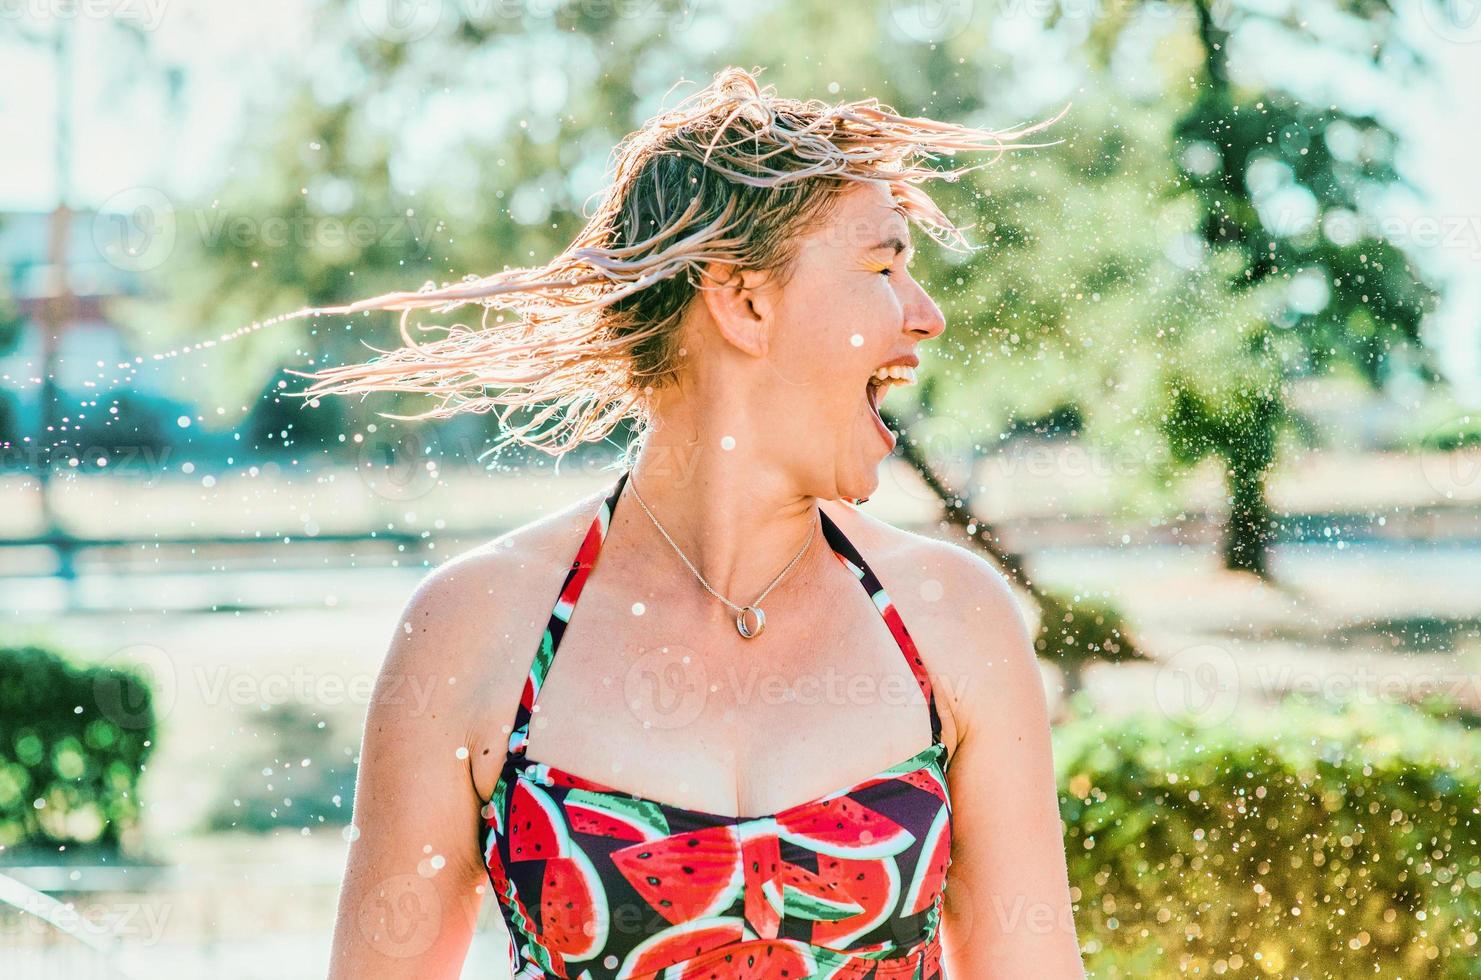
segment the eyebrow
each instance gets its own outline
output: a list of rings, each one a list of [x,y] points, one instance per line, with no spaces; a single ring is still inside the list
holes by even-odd
[[[892,236],[868,248],[869,252],[885,249],[892,249],[897,256],[902,252],[907,251],[908,246],[902,239],[897,236]],[[914,249],[910,249],[912,255]]]

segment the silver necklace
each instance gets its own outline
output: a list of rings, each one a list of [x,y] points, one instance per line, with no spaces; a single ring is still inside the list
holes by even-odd
[[[816,534],[817,522],[814,521],[807,540],[794,558],[750,604],[743,607],[737,605],[711,587],[649,509],[639,494],[631,473],[629,473],[629,483],[640,506],[689,569],[707,591],[737,613],[735,624],[741,636],[749,639],[759,635],[764,628],[765,615],[759,604],[765,597],[797,563],[806,551]]]

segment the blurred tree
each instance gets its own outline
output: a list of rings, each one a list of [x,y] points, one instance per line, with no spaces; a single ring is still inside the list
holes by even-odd
[[[1278,379],[1333,370],[1353,370],[1376,388],[1391,377],[1395,349],[1420,347],[1419,325],[1433,294],[1398,247],[1374,233],[1375,204],[1384,190],[1402,181],[1393,164],[1394,133],[1373,113],[1346,109],[1352,79],[1380,74],[1398,84],[1423,66],[1395,31],[1397,10],[1385,0],[1340,0],[1297,16],[1294,10],[1188,0],[1195,43],[1169,79],[1168,96],[1182,103],[1174,131],[1178,186],[1190,189],[1200,207],[1200,236],[1209,248],[1238,257],[1226,282],[1236,295],[1276,280],[1284,286],[1278,306],[1246,333],[1242,360],[1253,370],[1252,383],[1231,383],[1206,367],[1174,378],[1171,409],[1161,422],[1175,457],[1187,464],[1212,455],[1225,464],[1230,510],[1222,553],[1228,568],[1266,574],[1268,545],[1274,525],[1263,487],[1287,413]],[[1307,74],[1272,70],[1292,58],[1329,66],[1315,86]],[[1420,359],[1424,381],[1438,378]],[[1122,37],[1108,34],[1104,54]]]
[[[14,353],[19,345],[25,323],[13,298],[9,270],[0,268],[0,359]],[[11,391],[0,391],[0,449],[8,448],[21,438],[19,427],[19,400]],[[10,466],[13,462],[7,454],[0,458],[0,468]]]
[[[677,78],[703,79],[722,63],[759,64],[780,91],[841,98],[875,95],[899,109],[1000,127],[1049,109],[1015,50],[1061,51],[1084,69],[1073,115],[1059,127],[1066,144],[998,162],[937,194],[990,247],[971,256],[922,252],[922,274],[952,321],[914,397],[939,434],[945,421],[958,454],[973,460],[1027,418],[1074,420],[1077,435],[1107,451],[1133,507],[1165,507],[1178,473],[1212,456],[1224,469],[1230,508],[1223,551],[1227,566],[1264,573],[1271,523],[1263,487],[1288,415],[1281,385],[1293,375],[1352,367],[1380,385],[1394,344],[1416,344],[1425,290],[1394,247],[1371,236],[1357,219],[1379,189],[1394,182],[1389,133],[1374,117],[1340,110],[1335,96],[1320,110],[1254,71],[1260,60],[1246,52],[1233,76],[1231,48],[1277,37],[1307,54],[1401,71],[1412,65],[1390,41],[1387,3],[1350,0],[1327,13],[1372,42],[1350,52],[1311,23],[1195,0],[1086,9],[1065,4],[982,14],[937,36],[908,20],[902,4],[763,4],[740,12],[717,4],[662,3],[637,9],[565,4],[543,11],[434,5],[423,23],[369,24],[363,3],[323,0],[324,43],[267,146],[254,148],[200,226],[213,231],[167,270],[181,332],[403,287],[415,276],[443,279],[544,259],[578,230],[587,196],[600,187],[613,142],[654,109]],[[246,389],[289,355],[314,363],[364,357],[352,321],[290,323],[235,342],[259,345],[256,359],[238,356],[227,365]],[[343,230],[359,219],[384,232],[369,243],[348,242]],[[831,57],[819,59],[807,40],[827,37]]]
[[[1264,575],[1274,527],[1263,487],[1283,430],[1293,421],[1283,395],[1287,379],[1320,372],[1351,371],[1380,387],[1406,360],[1388,356],[1398,348],[1420,353],[1419,323],[1432,294],[1401,251],[1372,231],[1381,194],[1401,180],[1392,165],[1393,134],[1376,114],[1342,108],[1350,89],[1311,90],[1310,74],[1276,71],[1288,56],[1331,65],[1319,78],[1405,78],[1422,67],[1394,30],[1390,3],[1343,1],[1299,18],[1285,9],[1186,1],[1093,7],[1069,3],[1001,12],[988,23],[947,30],[930,44],[895,44],[883,58],[912,110],[946,103],[953,118],[983,118],[988,125],[1046,102],[1020,81],[1034,66],[1004,71],[984,51],[1078,52],[1059,66],[1083,64],[1073,115],[1057,128],[1070,142],[980,171],[955,192],[955,213],[975,214],[992,247],[964,262],[952,255],[924,257],[931,286],[949,300],[955,338],[939,349],[946,360],[919,391],[920,407],[957,421],[958,452],[978,452],[1023,417],[1072,416],[1089,442],[1109,451],[1117,477],[1152,476],[1116,482],[1154,507],[1178,473],[1212,456],[1224,471],[1229,509],[1222,549],[1225,566]]]
[[[688,22],[683,0],[641,6],[557,5],[538,11],[510,5],[426,5],[427,22],[377,22],[371,6],[349,0],[320,0],[320,49],[260,131],[271,134],[264,143],[243,146],[236,169],[209,207],[180,215],[188,231],[154,281],[171,302],[138,304],[122,313],[131,323],[148,323],[155,336],[195,341],[306,306],[330,305],[408,286],[408,282],[449,279],[542,260],[565,244],[584,223],[584,199],[601,186],[610,148],[637,120],[645,92],[657,97],[691,62],[668,28]],[[226,400],[271,396],[259,388],[262,378],[287,362],[299,367],[371,357],[353,320],[293,321],[233,338],[236,356],[219,360],[208,384]],[[389,395],[368,406],[346,401],[343,424],[427,406]],[[390,318],[375,319],[373,347],[385,348]]]

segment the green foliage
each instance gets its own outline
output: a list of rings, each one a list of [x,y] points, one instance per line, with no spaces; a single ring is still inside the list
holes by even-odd
[[[118,390],[85,416],[77,419],[66,434],[58,437],[56,443],[59,449],[74,454],[104,454],[118,456],[133,452],[150,453],[154,459],[162,459],[176,443],[178,429],[174,420],[181,416],[194,414],[189,403],[155,395],[128,390]]]
[[[346,403],[338,399],[329,399],[313,404],[303,399],[288,398],[283,395],[285,381],[275,373],[267,382],[257,399],[245,425],[244,445],[248,450],[263,454],[292,452],[296,454],[335,446],[347,428]]]
[[[21,316],[18,306],[6,288],[8,284],[0,281],[0,357],[10,356],[18,347],[26,320]]]
[[[353,747],[346,747],[328,722],[303,707],[292,703],[280,705],[254,716],[253,727],[258,749],[238,756],[229,771],[226,783],[205,823],[211,831],[241,830],[263,832],[280,827],[304,828],[326,824],[339,826],[350,821],[356,774]]]
[[[0,447],[8,448],[19,442],[21,437],[19,417],[19,400],[14,394],[0,390]],[[3,458],[3,466],[16,465],[11,458]]]
[[[178,207],[176,219],[184,229],[170,262],[155,271],[154,287],[170,301],[119,305],[130,322],[154,336],[195,340],[241,327],[264,317],[549,260],[586,223],[582,211],[617,140],[642,120],[644,95],[662,92],[696,65],[669,29],[709,17],[674,0],[644,6],[554,5],[545,16],[509,16],[505,9],[446,7],[438,30],[409,44],[366,31],[364,4],[351,0],[319,0],[317,50],[260,121],[231,175],[204,205]],[[402,345],[394,316],[288,321],[232,340],[233,357],[212,361],[200,385],[228,401],[249,398],[275,369],[367,360],[378,350]],[[431,406],[423,396],[383,393],[365,406],[345,399],[346,418],[374,420],[374,412],[414,412]],[[414,318],[426,328],[476,320],[477,312]]]
[[[87,844],[109,851],[120,851],[141,813],[136,786],[154,742],[156,721],[149,687],[136,673],[110,666],[77,667],[44,647],[0,647],[0,844],[8,852]]]
[[[1123,616],[1115,604],[1103,599],[1080,595],[1070,597],[1048,592],[1044,597],[1039,633],[1035,645],[1039,655],[1070,670],[1091,662],[1119,662],[1127,659],[1131,646],[1127,641],[1127,630]]]
[[[1450,452],[1481,445],[1481,410],[1471,414],[1462,414],[1433,425],[1415,439],[1418,446],[1423,449]]]
[[[1072,415],[1083,440],[1115,459],[1117,505],[1140,517],[1175,512],[1176,477],[1212,455],[1227,475],[1232,514],[1224,552],[1231,567],[1261,570],[1269,525],[1263,482],[1291,415],[1284,406],[1287,379],[1342,368],[1380,385],[1390,376],[1395,348],[1415,346],[1428,291],[1400,251],[1364,226],[1364,206],[1395,181],[1394,137],[1379,120],[1320,95],[1283,89],[1286,76],[1228,63],[1236,42],[1330,57],[1356,74],[1410,71],[1386,0],[1339,0],[1342,32],[1248,6],[1132,4],[1093,10],[1051,2],[1033,14],[977,10],[971,26],[933,43],[899,29],[914,8],[885,0],[849,5],[769,3],[746,8],[661,2],[614,17],[609,9],[557,4],[548,17],[484,17],[474,8],[446,8],[437,29],[409,44],[367,34],[353,0],[322,0],[322,57],[308,58],[270,125],[271,143],[249,148],[215,206],[187,216],[192,229],[159,281],[172,300],[141,311],[156,329],[161,305],[190,336],[245,324],[262,315],[544,261],[569,242],[603,180],[613,144],[659,107],[679,78],[700,83],[725,63],[758,66],[781,94],[830,100],[876,97],[905,113],[1004,128],[1050,116],[1063,103],[1038,104],[1027,72],[993,53],[1004,30],[1079,54],[1087,69],[1065,96],[1073,111],[1042,138],[1064,143],[1007,155],[955,184],[928,188],[981,249],[968,257],[924,247],[916,273],[947,314],[948,333],[925,349],[921,386],[895,396],[948,421],[951,443],[980,452],[1026,420]],[[232,377],[206,387],[247,397],[276,366],[343,362],[398,343],[390,317],[288,322],[235,340],[252,353],[222,362]],[[349,427],[371,411],[409,412],[429,406],[420,396],[382,394],[322,428]],[[385,233],[366,243],[346,242],[337,230],[358,219]],[[828,37],[829,57],[821,60],[794,39]],[[280,223],[305,233],[284,239],[266,233]],[[490,86],[489,78],[520,78],[521,86]]]
[[[1246,971],[1284,976],[1475,977],[1481,907],[1481,734],[1433,713],[1394,703],[1332,705],[1295,699],[1215,725],[1154,714],[1085,718],[1056,729],[1056,753],[1071,880],[1082,899],[1076,915],[1091,976],[1111,977],[1246,975]]]

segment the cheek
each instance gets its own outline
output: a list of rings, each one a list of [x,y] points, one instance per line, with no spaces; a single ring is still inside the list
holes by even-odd
[[[782,342],[772,348],[782,364],[791,364],[785,371],[786,376],[815,394],[818,406],[831,406],[831,412],[852,411],[863,396],[863,383],[869,370],[892,352],[891,338],[900,321],[900,306],[885,276],[820,278],[790,301],[784,318],[791,327],[777,338]]]

